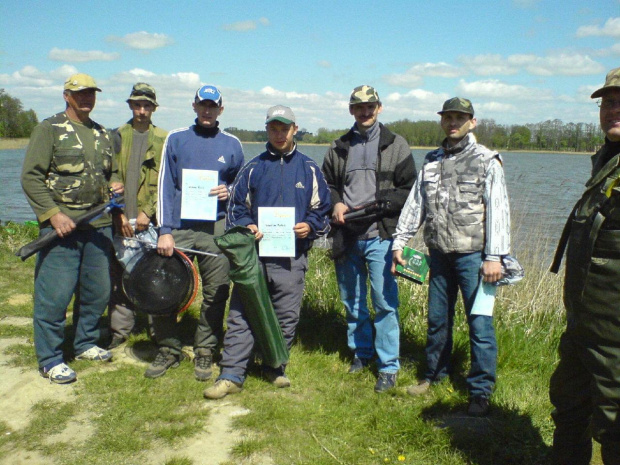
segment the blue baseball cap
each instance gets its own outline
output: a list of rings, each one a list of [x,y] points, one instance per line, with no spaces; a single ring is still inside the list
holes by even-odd
[[[196,103],[206,100],[210,100],[215,102],[218,106],[222,106],[222,96],[220,91],[215,86],[209,85],[204,85],[196,91],[195,98]]]

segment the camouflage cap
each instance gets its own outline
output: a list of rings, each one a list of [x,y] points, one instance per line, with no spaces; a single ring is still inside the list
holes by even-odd
[[[594,92],[591,96],[591,98],[598,98],[604,95],[608,90],[613,89],[620,89],[620,68],[615,68],[608,72],[605,82],[604,86]]]
[[[355,87],[350,95],[349,106],[361,103],[380,103],[380,99],[378,93],[373,87],[366,85]]]
[[[472,104],[470,100],[458,97],[454,97],[444,102],[442,110],[437,113],[441,115],[442,113],[451,111],[465,113],[474,116],[474,109]]]
[[[69,76],[64,84],[64,90],[75,91],[79,91],[87,89],[94,89],[97,91],[101,92],[101,89],[97,87],[96,83],[93,77],[89,75],[80,73]]]
[[[288,107],[280,105],[270,107],[267,113],[265,125],[273,121],[279,121],[285,124],[295,124],[295,116],[292,110]]]
[[[148,84],[143,82],[139,82],[134,85],[132,89],[131,93],[127,101],[128,104],[131,101],[145,100],[150,102],[156,106],[159,106],[156,100],[156,93],[154,87]]]

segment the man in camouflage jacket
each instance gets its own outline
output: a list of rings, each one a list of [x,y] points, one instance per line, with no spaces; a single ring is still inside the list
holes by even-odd
[[[606,465],[620,465],[620,67],[607,73],[605,85],[592,94],[591,98],[600,98],[600,125],[606,136],[604,145],[592,158],[592,176],[586,184],[586,188],[568,220],[551,271],[557,272],[568,242],[564,291],[567,328],[561,338],[559,349],[560,361],[550,381],[550,398],[555,409],[552,414],[556,426],[553,442],[552,463],[560,465],[588,465],[592,456],[592,437],[601,444],[602,461]]]
[[[489,399],[496,380],[497,347],[491,309],[487,309],[487,314],[471,314],[481,275],[485,282],[495,282],[501,278],[501,257],[510,251],[510,224],[509,207],[501,159],[498,154],[477,143],[474,135],[470,133],[476,126],[473,106],[469,100],[456,97],[445,102],[441,112],[441,126],[447,136],[440,148],[427,154],[421,173],[404,207],[398,222],[393,247],[393,274],[396,264],[407,264],[402,258],[402,249],[424,223],[424,239],[430,253],[430,273],[428,323],[426,353],[428,367],[424,378],[418,385],[407,388],[410,396],[425,393],[433,382],[437,382],[450,374],[450,362],[452,346],[452,329],[458,290],[461,290],[470,331],[471,365],[467,380],[470,399],[468,414],[475,416],[487,415],[489,408]]]
[[[110,292],[109,264],[112,236],[110,215],[105,215],[89,223],[76,225],[75,219],[89,210],[107,202],[109,186],[122,192],[122,184],[109,182],[113,169],[113,151],[108,131],[88,117],[96,102],[96,91],[100,91],[92,77],[84,74],[77,74],[68,78],[64,85],[63,95],[66,102],[66,110],[43,121],[33,131],[24,161],[21,179],[23,189],[40,225],[42,235],[55,228],[58,239],[38,253],[35,272],[34,309],[34,343],[41,375],[56,383],[67,383],[76,380],[76,373],[65,364],[62,348],[65,330],[66,310],[75,291],[79,318],[74,317],[75,335],[73,346],[77,359],[106,361],[111,359],[111,353],[98,347],[100,318],[106,307]]]
[[[139,82],[134,85],[127,101],[133,117],[125,124],[114,131],[112,136],[115,154],[115,161],[119,171],[112,176],[112,180],[124,184],[124,210],[114,215],[114,234],[132,238],[134,233],[146,230],[150,224],[156,225],[157,188],[160,164],[167,131],[153,125],[150,119],[158,106],[155,89],[147,83]],[[118,262],[112,261],[112,295],[109,306],[110,326],[112,339],[107,349],[114,349],[125,341],[135,326],[136,318],[132,305],[125,296],[122,287],[122,269]],[[130,219],[135,221],[134,226],[130,224]]]

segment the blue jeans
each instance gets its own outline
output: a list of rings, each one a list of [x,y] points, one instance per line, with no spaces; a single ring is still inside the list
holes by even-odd
[[[347,335],[349,348],[360,358],[371,359],[377,352],[379,372],[396,373],[399,369],[399,347],[400,335],[398,305],[398,290],[396,281],[390,272],[392,256],[391,246],[393,241],[377,238],[356,241],[340,261],[335,264],[340,296],[345,307],[348,327]],[[367,280],[370,276],[371,299],[375,312],[374,326],[376,333],[373,349],[372,326],[367,301]]]
[[[34,304],[34,341],[39,367],[49,366],[63,362],[62,343],[63,345],[67,308],[74,293],[78,296],[79,318],[75,314],[75,338],[73,344],[75,353],[79,354],[96,345],[100,336],[99,321],[107,306],[110,295],[110,261],[112,242],[112,231],[110,226],[96,229],[76,230],[66,237],[58,240],[38,253],[35,271]],[[43,228],[41,234],[48,232],[52,228]]]
[[[452,335],[457,294],[460,287],[464,303],[469,329],[471,360],[471,367],[467,377],[467,386],[471,397],[480,396],[489,397],[495,384],[497,359],[497,346],[492,317],[470,314],[479,282],[482,259],[482,252],[466,253],[451,253],[445,254],[435,249],[430,249],[430,273],[428,323],[426,354],[428,370],[424,378],[432,382],[440,380],[451,372],[450,360],[453,343]]]

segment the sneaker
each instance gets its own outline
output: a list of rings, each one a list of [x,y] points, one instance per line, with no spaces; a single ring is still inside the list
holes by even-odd
[[[483,417],[488,415],[490,408],[489,399],[485,397],[481,396],[476,396],[471,399],[467,411],[467,415],[474,417]]]
[[[169,348],[166,347],[160,348],[154,361],[149,366],[143,375],[148,378],[156,378],[164,375],[169,368],[175,368],[179,366],[180,360],[180,355],[172,354]]]
[[[264,377],[273,385],[278,388],[287,388],[291,386],[291,382],[282,369],[274,369],[270,367],[263,367],[263,373]]]
[[[195,351],[195,355],[194,362],[195,367],[194,372],[196,380],[201,381],[206,381],[211,378],[212,374],[212,358],[211,351],[208,349],[200,348]]]
[[[408,395],[414,396],[418,396],[427,393],[429,390],[431,385],[429,381],[427,380],[422,380],[416,385],[408,387],[406,391]]]
[[[101,348],[97,346],[94,346],[89,349],[75,356],[76,360],[104,361],[111,361],[113,354],[109,351]]]
[[[64,363],[61,363],[57,365],[48,370],[43,369],[45,368],[40,368],[39,371],[42,377],[49,379],[51,383],[61,384],[65,384],[70,383],[76,380],[77,376],[74,370],[73,370]]]
[[[348,371],[349,374],[353,374],[358,373],[364,370],[369,364],[370,360],[366,358],[360,358],[356,356],[355,356],[352,363],[351,364]]]
[[[395,387],[396,385],[396,373],[387,373],[379,372],[379,376],[374,388],[374,391],[378,393],[382,393],[386,391]]]
[[[213,386],[206,389],[203,394],[205,398],[210,399],[220,399],[230,394],[238,393],[242,391],[242,385],[227,379],[218,379]]]
[[[112,339],[107,348],[108,350],[112,350],[118,347],[127,341],[127,338],[123,336],[118,335],[114,335]]]

